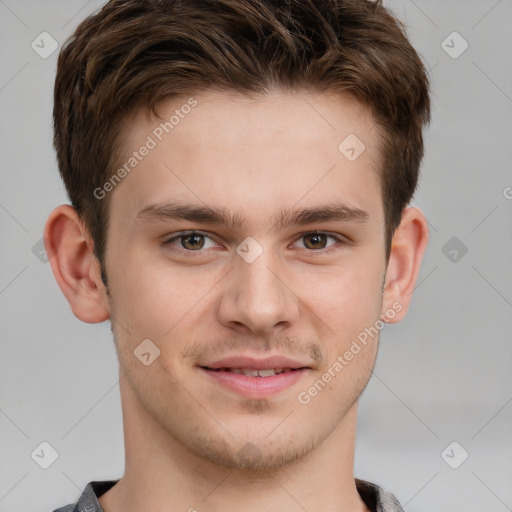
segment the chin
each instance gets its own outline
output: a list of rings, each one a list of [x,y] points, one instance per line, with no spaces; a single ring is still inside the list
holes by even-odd
[[[257,428],[245,430],[243,435],[226,435],[214,438],[210,434],[208,437],[191,440],[190,448],[199,456],[217,465],[254,474],[259,472],[263,473],[294,464],[310,453],[320,441],[309,435],[299,438],[288,432],[283,432],[278,438],[273,431],[277,425],[274,420],[269,428],[262,430],[261,425]],[[236,432],[233,428],[229,432]]]

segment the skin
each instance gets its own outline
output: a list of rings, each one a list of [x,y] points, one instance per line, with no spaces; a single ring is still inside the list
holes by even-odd
[[[208,511],[260,510],[263,502],[281,511],[368,511],[356,489],[353,471],[358,399],[372,374],[379,339],[377,334],[305,405],[296,396],[311,387],[350,347],[359,334],[382,318],[389,323],[399,322],[407,312],[428,238],[427,222],[419,208],[407,207],[394,234],[389,262],[385,261],[384,218],[379,179],[378,131],[367,108],[341,95],[274,91],[254,98],[209,90],[193,96],[199,103],[110,193],[111,204],[105,263],[110,295],[103,285],[89,234],[70,205],[61,205],[52,212],[45,227],[46,247],[55,276],[75,315],[84,322],[111,320],[120,364],[120,387],[123,413],[126,467],[120,482],[98,500],[106,512],[193,510]],[[296,384],[266,399],[249,399],[217,384],[197,366],[235,353],[261,358],[279,353],[305,362],[312,367]],[[138,213],[148,205],[178,201],[224,208],[232,213],[246,216],[237,228],[180,219],[137,218]],[[329,220],[271,230],[271,223],[282,209],[312,208],[327,203],[341,203],[367,211],[368,219],[351,221]],[[160,122],[139,109],[127,120],[124,144],[126,158],[142,144]],[[355,161],[349,161],[337,147],[350,134],[356,134],[367,148]],[[147,367],[133,353],[143,339],[150,339],[160,350],[159,356]],[[235,249],[250,235],[264,250],[251,264],[241,258]],[[189,97],[168,99],[158,107],[163,119],[168,119]],[[183,238],[164,244],[172,235],[195,228],[207,237]],[[329,234],[325,237],[304,236],[314,230]],[[345,238],[346,244],[329,237],[333,233]],[[255,457],[244,458],[250,445]]]

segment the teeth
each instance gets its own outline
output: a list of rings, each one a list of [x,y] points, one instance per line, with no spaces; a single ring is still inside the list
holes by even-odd
[[[260,370],[251,369],[234,368],[227,368],[222,370],[254,377],[268,377],[276,375],[281,373],[293,371],[291,368],[260,369]]]
[[[216,369],[216,371],[225,371],[248,376],[257,377],[270,377],[276,375],[293,371],[295,369],[289,368],[259,369],[232,368],[227,368],[225,367]]]
[[[241,373],[247,376],[252,376],[257,377],[258,375],[259,370],[247,369],[241,369]]]
[[[264,369],[260,370],[258,370],[257,373],[260,377],[267,377],[276,375],[276,371],[273,369],[262,370]]]

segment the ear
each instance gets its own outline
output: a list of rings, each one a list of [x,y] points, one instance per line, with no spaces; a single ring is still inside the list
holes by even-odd
[[[393,236],[389,261],[387,266],[381,313],[381,319],[388,323],[397,323],[405,317],[410,303],[422,260],[428,241],[428,224],[422,211],[415,207],[407,207],[402,214],[401,221]]]
[[[100,265],[93,252],[93,244],[87,230],[79,218],[75,209],[69,205],[61,205],[52,211],[46,222],[43,239],[50,264],[57,283],[68,301],[75,316],[86,323],[99,323],[109,318],[109,312],[108,301],[105,286],[101,280]]]

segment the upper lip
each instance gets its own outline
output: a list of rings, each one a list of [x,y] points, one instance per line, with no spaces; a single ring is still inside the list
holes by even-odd
[[[308,365],[281,355],[276,355],[263,359],[259,359],[243,356],[233,356],[224,358],[201,366],[211,369],[232,368],[252,369],[255,370],[263,369],[286,368],[298,369],[301,368],[309,368]]]

